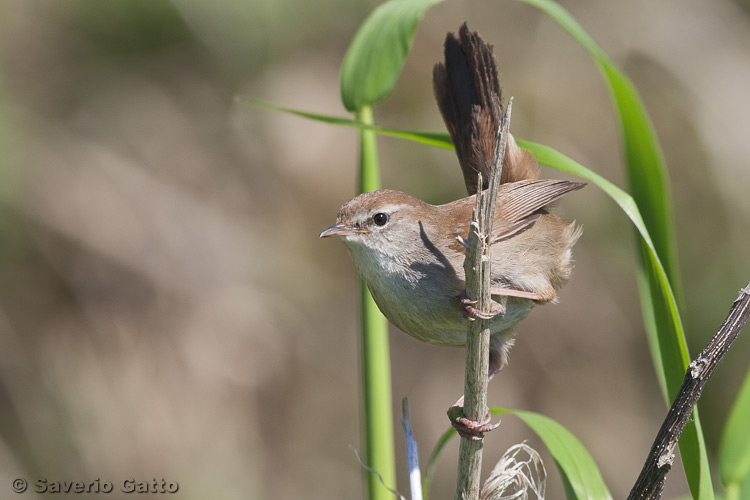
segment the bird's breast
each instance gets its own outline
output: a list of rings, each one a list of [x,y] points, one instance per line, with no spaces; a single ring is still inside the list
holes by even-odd
[[[400,258],[393,258],[391,254],[385,255],[372,249],[354,245],[347,245],[361,277],[367,284],[377,305],[390,322],[406,333],[418,339],[429,343],[441,345],[465,345],[465,321],[459,313],[459,296],[463,287],[463,275],[459,276],[449,264],[431,255],[422,255],[415,259],[402,253]]]

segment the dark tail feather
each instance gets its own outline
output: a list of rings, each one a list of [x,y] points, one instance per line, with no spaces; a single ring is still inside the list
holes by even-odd
[[[476,191],[477,174],[481,172],[485,189],[488,185],[489,173],[492,163],[498,127],[504,113],[496,63],[493,55],[492,46],[484,42],[477,32],[471,32],[465,22],[459,29],[458,39],[453,33],[448,33],[445,44],[445,62],[436,64],[433,73],[433,87],[437,102],[447,128],[453,140],[468,192],[473,195]],[[502,172],[501,183],[538,177],[538,167],[533,155],[520,149],[513,140],[509,140]]]

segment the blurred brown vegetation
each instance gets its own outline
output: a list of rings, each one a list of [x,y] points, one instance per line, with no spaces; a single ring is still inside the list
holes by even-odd
[[[361,494],[359,465],[348,445],[359,446],[355,270],[339,241],[318,241],[317,233],[332,222],[339,205],[355,194],[356,132],[250,107],[247,99],[262,98],[284,106],[344,116],[338,93],[338,67],[354,31],[377,2],[232,0],[83,1],[1,0],[0,27],[0,492],[7,497],[13,477],[79,480],[163,477],[180,482],[179,498],[357,498]],[[750,276],[747,249],[750,242],[750,99],[750,20],[747,5],[730,1],[605,2],[578,0],[563,3],[635,81],[651,114],[670,167],[686,301],[683,313],[693,354],[703,347]],[[490,384],[490,403],[542,412],[568,427],[592,453],[616,499],[626,496],[665,412],[648,353],[635,284],[634,230],[614,204],[592,185],[561,203],[560,212],[586,226],[576,250],[577,269],[559,304],[536,309],[524,323],[509,366]],[[426,130],[444,129],[431,93],[431,66],[441,58],[443,37],[465,19],[496,47],[505,94],[515,96],[513,128],[515,136],[551,145],[624,187],[615,121],[605,86],[589,56],[543,14],[521,3],[466,0],[440,4],[427,13],[394,94],[375,113],[382,126]],[[447,423],[444,411],[462,391],[463,351],[420,344],[394,329],[392,335],[394,400],[410,397],[413,425],[423,461]],[[383,184],[438,204],[462,196],[462,182],[453,153],[390,138],[380,138]],[[726,414],[748,364],[750,340],[744,335],[718,370],[700,404],[709,450],[714,456]],[[487,442],[487,468],[511,445],[525,439],[542,449],[528,429],[508,416]],[[456,445],[442,458],[432,498],[452,496]],[[679,467],[668,480],[667,496],[688,492]],[[400,489],[407,489],[401,433],[397,426]],[[550,499],[562,496],[552,459],[544,454],[551,476]]]

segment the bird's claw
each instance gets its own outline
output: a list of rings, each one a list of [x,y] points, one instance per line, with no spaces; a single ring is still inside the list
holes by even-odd
[[[490,302],[492,311],[488,312],[481,311],[473,306],[478,302],[478,301],[469,299],[464,292],[460,301],[461,307],[461,313],[463,317],[470,320],[474,320],[478,318],[488,320],[505,313],[505,307],[501,304],[493,300]]]
[[[488,408],[486,416],[482,421],[473,421],[464,416],[462,406],[455,405],[449,408],[447,413],[452,426],[455,428],[460,436],[466,439],[473,440],[479,440],[483,439],[485,433],[490,431],[498,427],[501,423],[491,423],[491,414]]]

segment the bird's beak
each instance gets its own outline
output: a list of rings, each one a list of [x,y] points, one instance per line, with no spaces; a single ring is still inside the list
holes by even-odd
[[[322,238],[333,236],[347,236],[356,234],[369,233],[369,230],[347,225],[343,223],[337,223],[320,233],[319,237]]]

